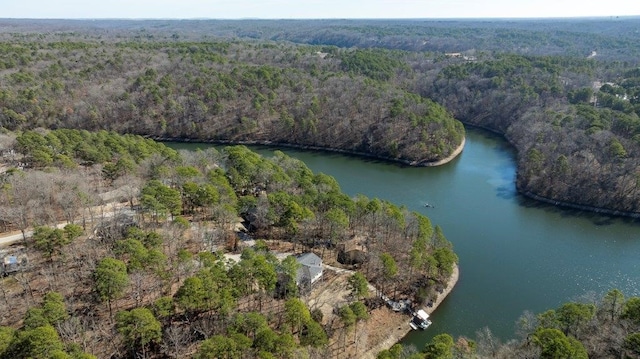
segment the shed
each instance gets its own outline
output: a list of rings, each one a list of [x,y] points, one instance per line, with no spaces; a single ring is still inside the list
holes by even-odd
[[[337,258],[338,262],[342,264],[353,265],[361,264],[365,262],[367,258],[368,254],[368,250],[366,246],[366,239],[361,236],[355,235],[350,240],[343,242],[338,245],[338,254]]]

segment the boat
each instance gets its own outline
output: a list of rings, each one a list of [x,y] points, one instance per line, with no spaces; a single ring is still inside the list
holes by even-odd
[[[409,323],[410,327],[415,330],[419,329],[424,330],[428,328],[432,323],[429,319],[429,315],[423,310],[421,309],[416,313],[414,313],[413,317]]]

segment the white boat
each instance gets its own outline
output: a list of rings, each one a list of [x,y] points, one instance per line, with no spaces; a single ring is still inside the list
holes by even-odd
[[[410,327],[415,330],[419,329],[423,330],[428,328],[432,323],[429,319],[429,316],[424,310],[420,309],[417,313],[414,313],[413,317],[409,323]]]

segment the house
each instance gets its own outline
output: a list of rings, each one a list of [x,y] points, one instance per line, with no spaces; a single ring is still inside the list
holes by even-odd
[[[301,266],[298,271],[296,279],[296,283],[300,287],[309,287],[316,282],[321,278],[323,274],[322,259],[315,254],[310,252],[295,256],[297,260]]]

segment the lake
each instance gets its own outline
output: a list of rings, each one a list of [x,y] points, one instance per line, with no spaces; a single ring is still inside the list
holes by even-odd
[[[440,225],[460,259],[460,279],[457,286],[432,316],[433,324],[428,330],[410,333],[402,342],[414,344],[421,349],[430,338],[443,332],[473,338],[480,328],[489,327],[493,333],[504,339],[513,338],[516,320],[527,310],[536,313],[555,308],[567,301],[600,299],[609,289],[618,288],[628,297],[640,295],[640,223],[631,219],[615,218],[545,205],[522,197],[515,191],[515,154],[502,138],[474,129],[467,129],[467,140],[464,152],[450,163],[438,167],[416,168],[327,152],[311,152],[282,148],[278,149],[305,162],[314,172],[322,172],[335,177],[344,192],[350,195],[363,194],[371,198],[378,197],[427,215],[434,225]],[[173,148],[194,148],[205,145],[172,143]],[[275,148],[251,147],[267,157]],[[424,207],[427,202],[434,207]]]

